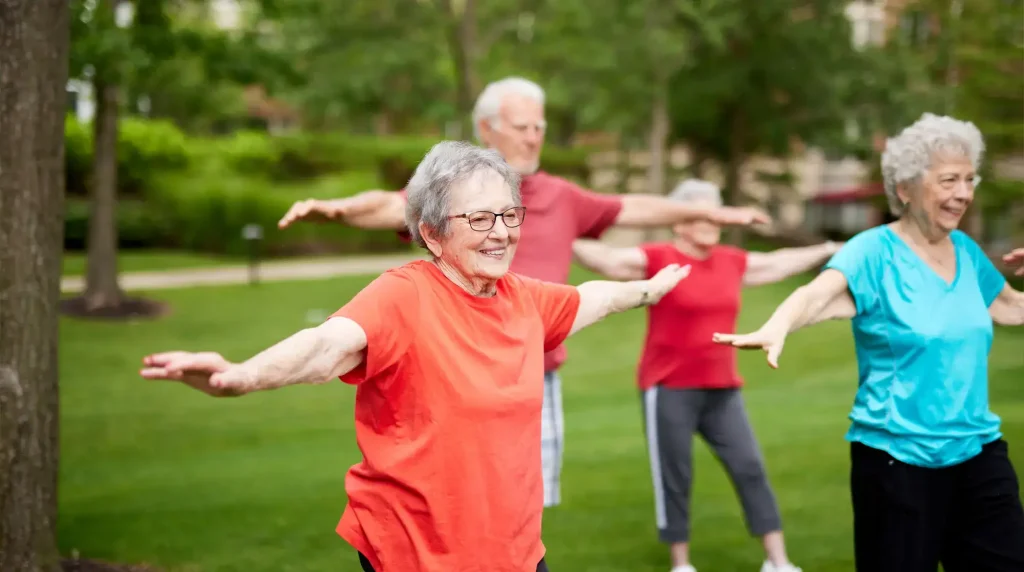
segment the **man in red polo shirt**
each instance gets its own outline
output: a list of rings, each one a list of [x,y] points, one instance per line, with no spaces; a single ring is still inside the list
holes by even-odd
[[[478,97],[473,113],[474,134],[484,146],[497,150],[522,177],[521,193],[526,215],[517,252],[510,269],[514,273],[551,282],[566,283],[571,267],[574,241],[579,238],[598,238],[613,225],[644,228],[667,227],[686,221],[706,220],[725,225],[744,225],[769,222],[768,217],[758,209],[735,207],[707,207],[684,204],[661,196],[640,194],[606,195],[585,190],[567,180],[538,170],[546,128],[544,113],[544,92],[537,84],[522,78],[510,77],[488,84]],[[406,228],[404,192],[371,190],[349,198],[325,201],[309,200],[296,203],[278,223],[282,229],[297,221],[334,221],[365,229],[394,229],[401,232]],[[545,355],[544,414],[542,426],[542,449],[545,508],[559,504],[564,430],[561,387],[557,371],[566,358],[566,347],[560,346]]]

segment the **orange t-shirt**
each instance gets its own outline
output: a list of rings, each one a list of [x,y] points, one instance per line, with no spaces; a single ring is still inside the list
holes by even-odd
[[[334,315],[351,319],[364,329],[368,341],[364,362],[341,380],[358,385],[355,402],[356,438],[364,460],[351,468],[346,477],[348,503],[336,531],[367,557],[378,572],[533,572],[546,551],[540,539],[543,502],[540,443],[545,352],[557,347],[569,334],[580,303],[575,287],[539,281],[509,273],[497,282],[497,294],[489,298],[474,297],[450,281],[431,262],[417,261],[383,273]]]

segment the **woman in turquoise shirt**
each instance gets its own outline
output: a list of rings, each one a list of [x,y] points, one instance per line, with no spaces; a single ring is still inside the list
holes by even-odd
[[[957,227],[973,199],[984,142],[973,124],[927,113],[888,142],[881,159],[885,191],[896,222],[861,232],[846,244],[813,282],[796,290],[758,331],[744,335],[715,334],[716,342],[767,350],[769,365],[776,367],[787,333],[825,318],[851,318],[859,370],[859,381],[846,440],[851,441],[851,490],[853,503],[856,565],[859,572],[935,572],[940,561],[946,572],[1019,571],[1024,569],[1024,519],[1017,478],[1000,431],[1000,418],[989,409],[987,363],[995,324],[1024,325],[1024,294],[1012,288],[979,246]],[[1006,262],[1020,260],[1011,253]]]

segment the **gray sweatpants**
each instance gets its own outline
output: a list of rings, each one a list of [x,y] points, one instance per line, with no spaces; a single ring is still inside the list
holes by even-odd
[[[656,386],[643,393],[645,424],[654,490],[656,520],[660,541],[667,543],[689,542],[690,533],[690,495],[693,472],[692,449],[694,431],[700,433],[726,468],[742,504],[748,530],[754,537],[781,530],[781,519],[775,498],[768,481],[762,456],[747,417],[740,389],[672,389]]]

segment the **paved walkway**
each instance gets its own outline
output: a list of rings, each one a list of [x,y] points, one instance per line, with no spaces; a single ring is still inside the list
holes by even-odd
[[[321,279],[337,276],[376,274],[423,257],[410,254],[336,257],[312,260],[264,262],[259,266],[259,280],[264,282]],[[204,268],[122,273],[120,277],[121,287],[127,291],[150,290],[247,283],[249,279],[249,268],[243,265]],[[84,287],[84,276],[62,278],[62,291],[69,293],[81,291]]]

